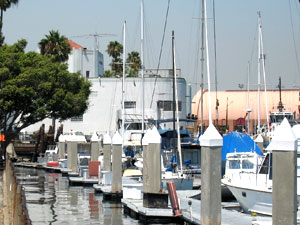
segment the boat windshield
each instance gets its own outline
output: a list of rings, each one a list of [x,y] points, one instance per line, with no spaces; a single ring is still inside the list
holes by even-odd
[[[254,168],[254,164],[247,159],[246,159],[242,161],[242,168],[245,169],[253,169]]]
[[[254,168],[254,164],[248,159],[232,159],[230,160],[229,161],[229,169],[252,169]]]
[[[229,163],[229,169],[240,169],[240,160],[230,160]]]
[[[278,123],[282,122],[284,118],[287,118],[289,122],[290,121],[294,119],[293,114],[288,113],[288,114],[286,113],[284,114],[272,114],[270,115],[271,123]]]

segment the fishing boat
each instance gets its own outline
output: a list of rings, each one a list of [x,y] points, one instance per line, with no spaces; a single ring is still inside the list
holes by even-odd
[[[229,153],[227,156],[225,175],[222,180],[222,184],[226,185],[232,193],[239,203],[241,207],[245,213],[254,213],[266,215],[272,215],[272,153],[268,151],[265,155],[261,156],[253,152],[251,153],[247,153]],[[299,203],[300,201],[300,187],[298,184],[297,189],[297,197]],[[300,219],[300,209],[298,206],[297,218]],[[297,182],[300,183],[299,176],[299,168],[298,173]]]

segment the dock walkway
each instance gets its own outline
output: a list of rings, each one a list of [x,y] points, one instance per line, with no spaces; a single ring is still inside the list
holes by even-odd
[[[201,191],[177,191],[178,199],[179,199],[181,212],[182,214],[181,219],[190,224],[200,224],[201,212],[201,201],[190,197],[199,195]],[[272,223],[272,217],[257,216],[253,216],[239,212],[235,210],[230,210],[222,208],[221,215],[222,225],[238,225],[242,224],[249,225],[266,225]],[[170,205],[167,209],[151,209],[143,207],[143,200],[121,199],[124,206],[130,214],[137,214],[144,218],[148,217],[150,218],[154,216],[162,218],[167,217],[171,219],[174,216]]]

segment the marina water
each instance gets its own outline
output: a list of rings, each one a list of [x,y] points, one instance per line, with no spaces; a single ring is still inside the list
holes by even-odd
[[[94,193],[94,189],[90,187],[74,186],[69,186],[68,178],[59,173],[50,173],[42,170],[18,167],[16,170],[17,178],[25,189],[28,212],[33,225],[55,224],[60,225],[68,225],[103,224],[107,225],[111,224],[116,225],[143,224],[138,221],[133,219],[128,216],[123,214],[122,204],[105,201],[103,201],[103,196]]]

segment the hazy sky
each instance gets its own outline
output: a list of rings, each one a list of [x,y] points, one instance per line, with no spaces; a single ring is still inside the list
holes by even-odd
[[[244,90],[247,86],[247,65],[249,60],[251,65],[250,81],[252,90],[257,88],[257,49],[257,12],[261,10],[264,50],[266,57],[266,75],[268,88],[275,88],[281,75],[283,88],[300,88],[300,76],[298,67],[300,62],[300,3],[296,0],[215,0],[217,60],[217,70],[218,90],[239,89],[238,84],[244,84]],[[125,19],[127,23],[126,38],[127,51],[135,50],[140,51],[140,0],[20,0],[18,5],[7,10],[4,15],[4,25],[3,30],[7,43],[11,44],[24,37],[28,42],[27,50],[37,50],[39,41],[52,29],[57,30],[62,34],[85,47],[93,49],[94,43],[93,37],[71,37],[96,33],[103,34],[112,34],[116,36],[99,37],[98,42],[100,49],[104,54],[106,69],[111,60],[105,52],[108,42],[112,40],[116,40],[122,43],[122,27]],[[161,68],[172,68],[171,43],[171,31],[175,30],[176,54],[177,68],[181,68],[182,76],[186,78],[188,83],[192,83],[195,92],[200,86],[200,54],[201,32],[200,28],[201,6],[201,0],[170,0],[170,6],[164,45],[162,53]],[[144,0],[145,16],[145,68],[157,68],[167,8],[168,0]],[[212,0],[207,0],[207,5],[210,61],[211,61],[212,90],[215,90],[214,56],[213,39]]]

